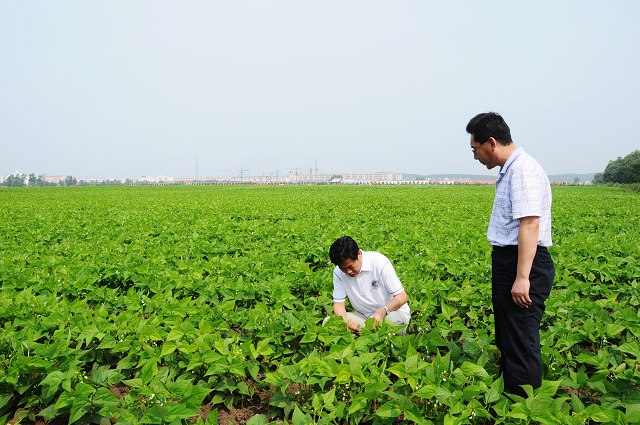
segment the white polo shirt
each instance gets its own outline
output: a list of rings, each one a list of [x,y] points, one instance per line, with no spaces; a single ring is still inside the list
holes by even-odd
[[[530,216],[535,216],[540,218],[538,245],[547,247],[552,245],[551,230],[551,211],[552,195],[548,177],[538,162],[521,148],[517,148],[502,167],[496,185],[496,193],[486,239],[493,245],[498,246],[518,245],[519,218]]]
[[[351,277],[343,272],[336,265],[333,275],[333,282],[334,286],[333,297],[333,302],[345,302],[347,297],[354,309],[368,318],[372,317],[375,310],[388,302],[396,295],[405,291],[390,261],[381,253],[370,251],[362,251],[362,267],[357,276]],[[397,310],[410,317],[410,309],[407,302]]]

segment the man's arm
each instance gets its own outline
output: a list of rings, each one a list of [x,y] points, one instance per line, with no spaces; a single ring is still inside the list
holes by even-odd
[[[529,295],[530,285],[529,277],[532,265],[536,252],[539,233],[540,219],[536,216],[531,216],[527,217],[522,217],[520,220],[518,235],[518,254],[517,275],[511,291],[513,300],[515,304],[522,308],[528,308],[532,302]]]
[[[345,302],[334,302],[333,306],[333,310],[335,315],[343,318],[344,323],[347,325],[350,330],[359,333],[358,325],[352,322],[349,322],[347,314]]]
[[[406,303],[408,302],[408,296],[405,291],[403,291],[396,295],[388,302],[383,306],[380,307],[375,311],[373,316],[375,320],[376,324],[380,324],[386,315],[386,310],[384,309],[385,305],[390,311],[396,311]]]

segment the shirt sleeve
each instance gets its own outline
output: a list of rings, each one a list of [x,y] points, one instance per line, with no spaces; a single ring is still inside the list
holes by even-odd
[[[387,261],[383,261],[381,272],[381,276],[386,289],[392,296],[394,296],[404,291],[404,289],[390,261],[385,257],[383,258]]]
[[[344,285],[337,271],[337,266],[333,273],[333,302],[346,302],[346,292],[344,288]]]
[[[543,187],[542,183],[535,172],[528,167],[522,167],[513,174],[511,185],[512,219],[519,219],[523,217],[534,216],[540,217],[543,212]]]

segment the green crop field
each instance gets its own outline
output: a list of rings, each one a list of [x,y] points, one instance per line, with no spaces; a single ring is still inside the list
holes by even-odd
[[[527,424],[640,423],[640,194],[618,187],[553,187],[553,256],[558,270],[542,326],[544,384],[525,398],[508,398],[498,373],[490,289],[490,251],[485,236],[494,193],[494,187],[339,186],[279,187],[230,186],[197,187],[45,188],[0,189],[0,423],[138,424],[182,423],[401,424]],[[385,326],[367,329],[357,339],[336,319],[319,326],[332,307],[332,268],[326,251],[333,240],[345,234],[353,236],[365,250],[379,250],[391,259],[409,295],[413,316],[407,336],[396,336]]]

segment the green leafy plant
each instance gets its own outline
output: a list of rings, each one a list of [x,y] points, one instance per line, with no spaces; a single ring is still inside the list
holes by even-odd
[[[73,423],[217,423],[225,412],[245,408],[255,414],[247,423],[383,424],[400,423],[437,424],[542,423],[547,424],[640,423],[640,321],[639,316],[640,246],[637,241],[639,194],[613,187],[554,187],[553,248],[558,273],[542,324],[543,385],[521,398],[506,394],[498,370],[490,295],[490,255],[485,233],[494,192],[493,187],[280,187],[238,186],[234,187],[167,187],[73,188],[63,191],[48,188],[0,189],[0,424],[42,420]],[[386,325],[374,326],[371,320],[359,337],[351,334],[337,317],[320,326],[331,312],[332,267],[326,251],[331,242],[345,233],[354,236],[365,249],[379,250],[391,258],[411,300],[412,318],[406,337]]]

